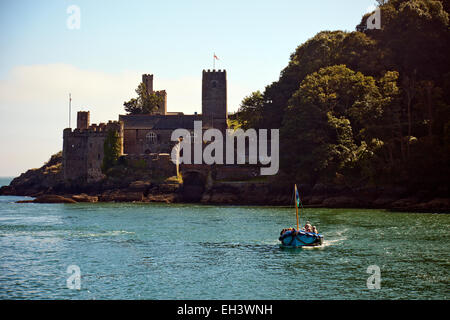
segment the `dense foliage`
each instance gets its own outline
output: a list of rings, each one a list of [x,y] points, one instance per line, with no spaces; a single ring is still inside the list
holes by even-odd
[[[128,114],[152,114],[157,111],[159,106],[163,105],[163,97],[158,95],[155,93],[149,93],[145,84],[145,83],[141,82],[136,90],[135,90],[138,96],[137,98],[133,98],[126,102],[124,102],[124,106],[125,110]]]
[[[121,154],[121,146],[120,137],[118,132],[113,130],[109,130],[106,138],[104,142],[104,155],[102,164],[101,168],[103,173],[105,173],[111,168],[115,166]]]
[[[264,92],[256,92],[243,99],[237,118],[243,128],[281,128],[281,169],[299,182],[315,183],[319,182],[344,183],[348,185],[400,185],[415,189],[435,189],[447,185],[450,173],[450,76],[449,1],[427,0],[380,0],[381,20],[381,29],[368,30],[364,27],[370,14],[365,15],[355,32],[331,31],[322,32],[298,47],[292,55],[288,66],[281,72],[279,80],[267,86]]]

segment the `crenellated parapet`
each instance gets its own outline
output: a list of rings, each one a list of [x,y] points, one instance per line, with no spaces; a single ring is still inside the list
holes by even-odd
[[[110,121],[107,123],[92,124],[88,127],[83,129],[77,128],[73,129],[69,128],[64,129],[63,134],[64,137],[69,136],[74,136],[72,137],[78,136],[82,137],[83,136],[99,136],[106,135],[110,131],[115,131],[119,132],[119,134],[123,133],[124,126],[123,121]]]
[[[210,70],[212,69],[205,69],[204,68],[203,73],[215,73],[226,74],[226,70],[224,69],[225,70],[217,69],[219,70],[214,69]]]
[[[103,177],[101,169],[104,153],[104,142],[110,131],[117,132],[119,136],[122,155],[123,151],[123,145],[124,125],[123,121],[110,121],[107,123],[92,124],[86,127],[86,121],[82,121],[83,125],[79,126],[75,129],[67,128],[63,130],[63,169],[65,180],[97,181]],[[81,118],[85,118],[86,112],[79,112]]]

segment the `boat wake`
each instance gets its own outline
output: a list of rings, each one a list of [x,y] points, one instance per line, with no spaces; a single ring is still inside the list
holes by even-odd
[[[112,230],[114,231],[95,232],[86,232],[80,231],[74,234],[75,235],[81,237],[111,237],[124,235],[133,234],[135,233],[123,230]]]
[[[338,245],[342,242],[348,239],[347,238],[345,235],[348,230],[348,228],[346,228],[334,233],[336,234],[331,233],[327,233],[327,234],[322,245],[320,246],[321,248]]]

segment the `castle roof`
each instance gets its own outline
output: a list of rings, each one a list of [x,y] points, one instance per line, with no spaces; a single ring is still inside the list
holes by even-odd
[[[202,121],[202,115],[119,115],[119,120],[124,122],[124,129],[139,129],[162,130],[172,130],[180,128],[187,129],[194,129],[194,121]]]

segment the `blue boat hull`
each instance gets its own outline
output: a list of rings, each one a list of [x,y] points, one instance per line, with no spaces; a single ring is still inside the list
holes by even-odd
[[[283,247],[295,248],[309,246],[319,246],[323,244],[323,235],[317,234],[301,231],[288,231],[281,235],[279,239]]]

